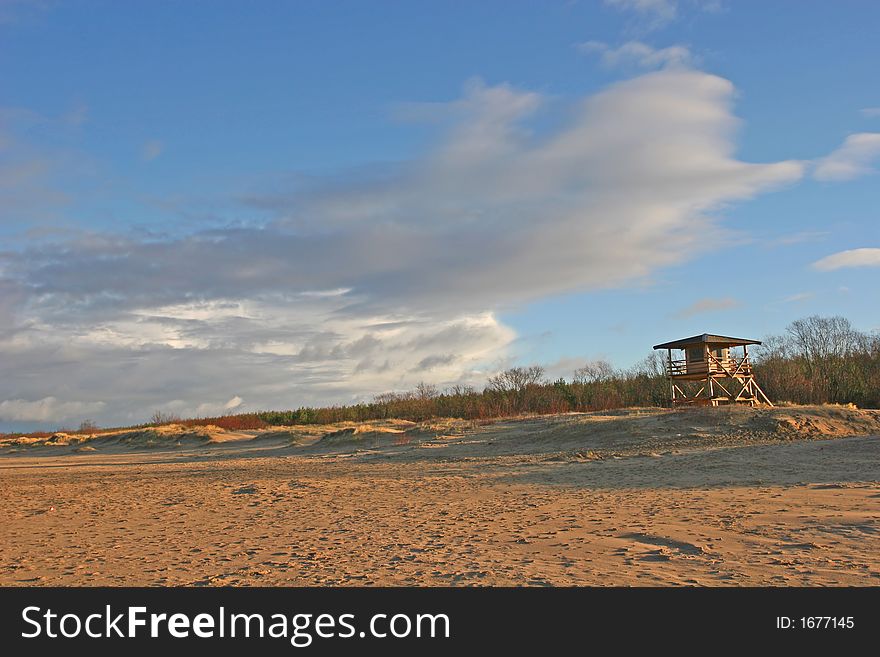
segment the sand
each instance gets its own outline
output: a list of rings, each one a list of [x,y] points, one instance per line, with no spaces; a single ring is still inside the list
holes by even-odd
[[[454,420],[420,423],[396,421],[230,433],[213,427],[194,430],[176,427],[50,439],[10,439],[0,444],[0,585],[661,585],[880,585],[880,412],[827,406],[768,409],[728,408],[674,412],[654,409],[513,419],[483,424]]]

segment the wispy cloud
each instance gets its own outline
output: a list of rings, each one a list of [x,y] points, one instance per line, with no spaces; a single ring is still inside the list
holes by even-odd
[[[175,400],[165,405],[165,409],[161,409],[175,414],[186,415],[193,414],[199,417],[209,417],[216,416],[235,411],[239,412],[243,411],[244,401],[240,396],[236,395],[224,403],[205,402],[197,406],[194,413],[188,409],[188,405],[186,401],[182,400]]]
[[[880,117],[880,107],[871,107],[867,108],[860,109],[860,112],[864,117],[869,118],[875,118]]]
[[[843,268],[862,267],[880,267],[880,248],[856,248],[858,249],[847,250],[832,254],[821,259],[813,263],[812,267],[820,271],[831,271]]]
[[[688,0],[684,2],[677,0],[604,0],[605,5],[628,13],[634,16],[636,20],[635,25],[640,31],[647,31],[659,29],[668,25],[680,17],[683,7],[709,12],[716,12],[721,10],[723,6],[721,0]]]
[[[604,0],[605,4],[618,9],[632,12],[645,22],[646,26],[653,29],[665,26],[676,18],[678,11],[678,0]]]
[[[5,24],[12,24],[28,20],[33,17],[40,15],[48,10],[53,3],[52,0],[0,0],[0,25]]]
[[[87,123],[89,116],[89,109],[88,105],[82,102],[78,102],[68,111],[60,119],[70,126],[75,127],[81,127]]]
[[[143,421],[152,409],[175,402],[186,415],[244,389],[250,408],[350,400],[384,390],[412,386],[428,372],[436,384],[483,383],[488,370],[508,356],[515,333],[498,319],[498,312],[548,295],[630,284],[693,255],[692,235],[705,239],[718,231],[718,209],[800,179],[806,164],[796,161],[753,164],[734,158],[737,118],[731,113],[734,85],[719,77],[685,68],[661,70],[613,85],[591,97],[573,99],[570,123],[551,133],[539,130],[542,95],[510,86],[469,83],[462,98],[433,107],[447,128],[434,151],[410,161],[318,180],[287,193],[256,199],[273,217],[261,225],[197,231],[177,237],[89,234],[0,254],[0,280],[14,301],[1,308],[0,359],[17,377],[0,379],[0,399],[65,399],[70,390],[107,403],[101,422]],[[669,244],[670,233],[685,236]]]
[[[814,170],[813,175],[816,179],[824,181],[839,181],[853,179],[873,172],[872,162],[880,156],[880,133],[858,133],[848,136],[840,147],[827,156],[819,160]]]
[[[830,235],[829,231],[823,231],[810,230],[806,231],[800,231],[768,239],[762,241],[761,244],[768,247],[787,246],[809,242],[819,241]]]
[[[22,107],[0,107],[0,224],[8,223],[21,229],[56,216],[58,211],[71,200],[56,181],[63,176],[70,181],[90,169],[90,159],[65,144],[87,120],[88,106],[76,103],[69,111],[52,117]],[[43,139],[30,138],[36,134]]]
[[[165,145],[163,141],[155,139],[152,139],[145,142],[142,147],[142,158],[147,161],[152,161],[159,157],[165,151]]]
[[[53,396],[49,396],[38,400],[30,401],[22,399],[16,399],[0,401],[0,420],[19,422],[32,422],[61,421],[73,419],[80,420],[87,419],[89,415],[100,412],[105,406],[105,402],[60,401]]]
[[[814,293],[810,292],[800,292],[788,296],[783,299],[782,303],[794,303],[804,301],[814,297]]]
[[[688,306],[675,313],[674,317],[681,319],[687,319],[698,315],[715,312],[730,310],[741,306],[741,302],[731,297],[726,297],[722,298],[706,298],[700,299]]]
[[[576,45],[578,50],[584,53],[598,54],[602,65],[608,68],[614,68],[631,66],[647,69],[690,65],[694,59],[689,49],[681,44],[658,49],[639,41],[629,41],[616,48],[599,41],[588,41]]]

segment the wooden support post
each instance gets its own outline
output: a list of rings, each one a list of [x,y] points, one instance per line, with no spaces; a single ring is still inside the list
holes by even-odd
[[[729,390],[718,380],[715,380],[715,385],[716,385],[724,391],[727,396],[732,398],[733,396]]]
[[[768,406],[773,407],[772,403],[763,391],[758,385],[757,382],[752,379],[751,381],[753,386],[756,392],[760,394],[764,401]],[[755,395],[755,398],[758,399],[758,395]]]

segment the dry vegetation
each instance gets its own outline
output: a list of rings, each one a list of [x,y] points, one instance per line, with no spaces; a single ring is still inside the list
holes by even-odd
[[[265,426],[258,429],[228,429],[215,425],[192,426],[180,423],[130,429],[100,430],[91,434],[56,433],[44,436],[19,436],[0,439],[0,454],[47,453],[114,453],[149,450],[210,448],[244,442],[265,448],[293,448],[309,454],[372,451],[379,450],[386,457],[412,456],[413,451],[444,448],[444,454],[460,456],[546,453],[595,459],[652,454],[661,451],[751,445],[784,441],[880,435],[880,410],[859,409],[852,405],[828,404],[813,406],[784,405],[776,408],[754,408],[742,405],[714,408],[689,408],[673,410],[652,407],[476,420],[441,418],[418,421],[395,418],[315,424]]]

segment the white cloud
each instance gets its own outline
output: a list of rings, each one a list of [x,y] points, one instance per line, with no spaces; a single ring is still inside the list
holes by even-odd
[[[849,180],[873,172],[871,165],[880,155],[880,133],[857,133],[847,137],[843,144],[829,155],[819,160],[814,170],[813,175],[816,179],[824,181],[832,181]]]
[[[700,299],[675,314],[676,318],[686,319],[702,314],[733,309],[738,307],[742,304],[737,300],[730,297],[725,297],[721,298],[706,298]]]
[[[153,339],[154,326],[163,323],[163,317],[143,321],[142,335],[134,324],[123,332],[110,320],[110,330],[78,335],[76,331],[54,336],[49,326],[31,330],[21,339],[0,344],[5,367],[24,373],[14,384],[27,395],[53,384],[39,373],[49,369],[64,371],[65,385],[110,399],[100,419],[102,425],[144,422],[155,408],[185,417],[219,415],[231,410],[240,411],[245,403],[238,395],[228,398],[230,386],[247,390],[248,409],[297,407],[302,404],[342,403],[367,399],[376,392],[411,388],[421,379],[444,386],[459,383],[482,385],[494,364],[504,361],[515,334],[490,314],[448,318],[401,318],[360,315],[348,317],[336,315],[339,306],[320,304],[311,308],[274,302],[253,310],[255,319],[242,323],[223,320],[173,321],[160,342]],[[60,421],[47,412],[41,419],[48,422]]]
[[[871,107],[867,108],[864,108],[859,111],[864,117],[869,118],[873,118],[880,117],[880,107]]]
[[[822,271],[830,271],[843,268],[862,267],[880,267],[880,248],[859,248],[857,249],[847,250],[832,254],[821,259],[813,263],[813,268]]]
[[[105,406],[104,402],[61,401],[52,396],[48,396],[39,400],[29,401],[22,399],[13,399],[0,402],[0,421],[38,422],[59,421],[73,419],[81,420],[88,419],[89,415],[102,411]]]
[[[658,49],[639,41],[628,41],[615,49],[602,41],[588,41],[577,45],[581,52],[598,54],[603,65],[608,68],[631,66],[648,69],[689,65],[693,60],[693,56],[687,47],[679,45]]]
[[[230,410],[235,409],[241,406],[244,401],[241,397],[236,395],[234,396],[228,401],[223,405],[224,410]]]
[[[179,399],[172,400],[163,405],[161,410],[164,410],[171,414],[186,418],[187,417],[216,417],[234,411],[241,412],[244,401],[242,398],[236,395],[224,403],[212,402],[205,402],[193,407],[190,401]]]
[[[573,103],[570,123],[549,134],[538,129],[543,96],[504,85],[468,84],[462,99],[430,107],[450,127],[436,149],[409,162],[345,174],[254,202],[277,213],[266,225],[206,230],[163,240],[95,234],[0,255],[0,284],[16,293],[9,309],[0,305],[0,321],[13,326],[0,335],[0,359],[17,377],[0,378],[0,398],[62,397],[66,388],[108,402],[100,422],[143,422],[152,410],[177,402],[181,414],[198,412],[199,406],[229,398],[231,384],[253,409],[348,401],[385,390],[407,388],[424,379],[443,385],[459,382],[482,384],[490,371],[513,356],[515,333],[498,320],[498,312],[552,294],[625,285],[692,257],[695,236],[704,242],[721,232],[718,214],[727,206],[802,177],[804,162],[746,163],[734,157],[737,120],[731,111],[734,85],[719,77],[684,68],[669,68],[622,82]]]

